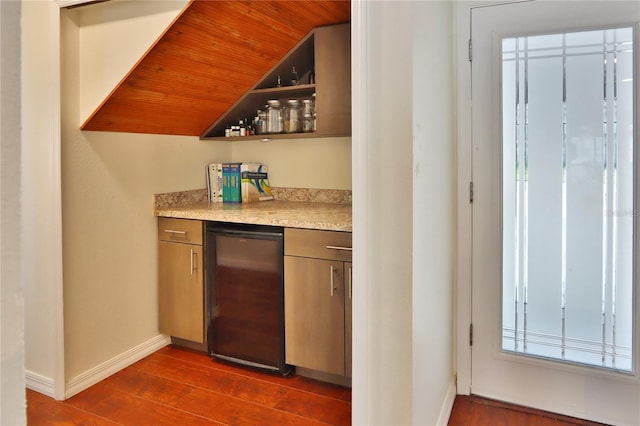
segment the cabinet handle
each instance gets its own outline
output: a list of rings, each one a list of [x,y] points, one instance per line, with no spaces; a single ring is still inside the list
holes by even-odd
[[[352,269],[350,266],[348,269],[349,273],[348,274],[348,296],[350,300],[352,297]]]
[[[330,268],[330,276],[331,274],[330,281],[330,295],[333,296],[334,294],[334,277],[335,269],[333,265],[331,265]]]
[[[330,245],[326,245],[326,249],[338,250],[345,251],[352,251],[352,249],[351,247],[335,246]]]
[[[193,250],[195,249],[190,249],[190,274],[193,275],[195,269],[197,272],[197,262],[194,262],[194,257],[196,254],[197,253]]]
[[[187,233],[186,231],[182,231],[166,229],[163,231],[170,234],[186,235]]]

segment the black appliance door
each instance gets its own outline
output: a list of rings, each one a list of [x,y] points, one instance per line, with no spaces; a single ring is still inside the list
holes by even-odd
[[[277,227],[214,225],[208,226],[207,241],[209,268],[208,281],[210,301],[210,322],[208,332],[208,344],[210,356],[270,370],[277,370],[286,375],[289,371],[284,362],[284,321],[283,260],[283,229]]]

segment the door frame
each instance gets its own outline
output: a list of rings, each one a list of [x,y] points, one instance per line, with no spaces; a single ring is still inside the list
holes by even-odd
[[[457,244],[456,254],[457,260],[456,270],[455,307],[456,311],[455,322],[456,335],[455,342],[455,358],[457,394],[469,395],[471,391],[471,380],[472,364],[470,338],[471,340],[472,306],[472,205],[471,200],[472,192],[471,185],[473,173],[471,80],[470,42],[471,36],[471,9],[495,6],[505,4],[530,2],[534,0],[495,1],[460,1],[455,3],[455,65],[456,73],[455,84],[457,148]]]
[[[470,43],[471,35],[471,13],[473,9],[509,4],[530,2],[536,0],[511,0],[509,1],[462,1],[456,4],[455,13],[456,84],[455,89],[457,124],[457,176],[458,180],[457,197],[457,260],[456,271],[457,275],[455,300],[456,316],[455,360],[457,371],[457,394],[467,395],[471,394],[472,363],[470,339],[470,326],[472,322],[472,256],[473,230],[472,221],[473,206],[470,200],[470,183],[473,177],[473,154]],[[640,252],[640,239],[636,236],[633,243],[635,251]],[[640,327],[640,315],[634,315],[634,327]],[[640,184],[640,173],[636,172],[633,179],[635,184]],[[639,279],[639,268],[634,268],[634,278]],[[640,71],[640,60],[636,58],[634,66]],[[640,96],[640,85],[636,87],[635,96]],[[634,290],[634,298],[638,299],[637,290]],[[637,337],[638,329],[634,333],[634,342]],[[636,153],[636,160],[640,158],[640,154]],[[640,36],[636,35],[634,40],[637,41]],[[636,358],[634,365],[640,364]],[[634,345],[634,351],[639,349]]]

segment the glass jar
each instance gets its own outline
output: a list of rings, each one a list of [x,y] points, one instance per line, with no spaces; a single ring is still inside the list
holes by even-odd
[[[267,133],[272,134],[283,133],[283,116],[279,100],[267,100],[267,109],[266,113],[267,119]]]
[[[313,120],[315,109],[315,102],[311,99],[303,99],[302,112],[303,119],[302,124],[302,132],[314,132],[313,125]]]
[[[314,101],[311,99],[305,99],[301,102],[303,102],[302,113],[304,115],[313,115],[314,111]]]
[[[292,99],[288,101],[288,104],[285,110],[284,127],[285,133],[293,133],[302,132],[302,112],[300,106],[300,102],[296,99]]]
[[[257,110],[257,114],[254,121],[254,126],[256,134],[260,135],[262,134],[266,134],[267,132],[267,114],[265,111],[261,110]]]
[[[303,114],[302,130],[304,133],[313,132],[313,116],[309,114]]]

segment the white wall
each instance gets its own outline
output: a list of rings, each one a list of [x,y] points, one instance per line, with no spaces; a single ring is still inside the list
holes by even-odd
[[[452,305],[455,171],[453,165],[453,123],[452,2],[379,1],[356,5],[355,22],[363,18],[366,29],[354,46],[354,61],[366,58],[362,77],[366,83],[355,83],[356,127],[362,122],[366,129],[366,138],[362,139],[359,130],[354,136],[353,156],[354,160],[354,331],[353,424],[411,424],[432,425],[446,422],[455,393],[453,355]],[[358,103],[362,95],[364,91],[365,103]],[[376,182],[367,186],[362,182]]]
[[[0,312],[0,425],[16,425],[25,424],[26,420],[24,385],[24,351],[23,292],[21,280],[20,203],[21,112],[20,89],[21,80],[20,71],[20,2],[0,2],[0,87],[2,95],[0,102]]]
[[[372,401],[367,424],[411,424],[412,398],[412,271],[412,192],[413,188],[412,167],[412,65],[413,60],[411,23],[413,10],[412,2],[372,2],[367,27],[372,53],[369,64],[369,113],[371,118],[367,143],[370,155],[368,161],[370,190],[368,207],[370,214],[366,225],[370,236],[369,263],[369,304],[373,314],[369,316],[368,332],[371,333],[369,351],[370,364],[368,392]]]
[[[351,190],[351,137],[335,137],[333,138],[324,138],[273,140],[268,142],[254,141],[247,141],[232,143],[232,161],[259,161],[269,166],[269,182],[272,187],[286,187]]]
[[[413,412],[413,424],[425,425],[446,420],[449,413],[441,410],[450,410],[455,391],[453,357],[453,292],[455,200],[454,130],[453,97],[453,13],[451,1],[415,2],[413,16],[413,193]]]
[[[25,83],[22,87],[23,143],[22,168],[22,268],[24,288],[25,318],[25,366],[28,386],[50,396],[64,397],[63,330],[61,306],[62,302],[62,280],[59,154],[58,144],[60,123],[59,110],[59,76],[58,61],[59,43],[56,37],[43,37],[42,34],[58,34],[58,8],[53,2],[35,1],[23,1],[22,6],[22,78]]]
[[[359,158],[354,152],[354,158],[364,161],[365,176],[359,178],[369,183],[366,194],[354,194],[354,204],[360,200],[364,203],[365,217],[354,216],[354,239],[366,238],[367,242],[359,247],[366,252],[367,281],[359,279],[358,246],[354,241],[354,355],[354,424],[380,425],[412,423],[412,210],[412,89],[412,30],[411,26],[413,9],[411,2],[368,2],[368,18],[365,23],[368,42],[366,76],[367,105],[364,112],[367,116],[367,140],[358,142],[366,145],[367,158]],[[363,307],[357,299],[359,291],[366,292],[367,305]],[[365,406],[360,406],[358,393],[365,393]],[[354,191],[363,187],[357,185],[354,177]],[[367,344],[366,349],[359,343],[363,339]],[[367,362],[360,366],[361,358],[366,358]],[[364,113],[355,110],[354,115]]]

